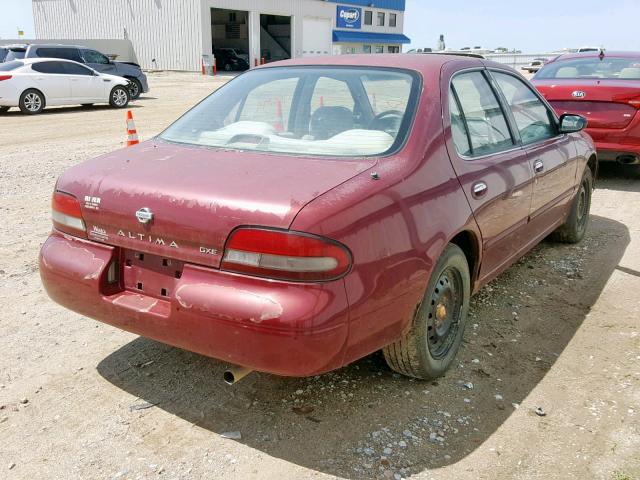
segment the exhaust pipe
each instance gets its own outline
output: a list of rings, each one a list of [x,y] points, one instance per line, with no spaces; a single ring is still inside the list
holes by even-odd
[[[616,160],[619,164],[626,165],[633,165],[638,164],[638,159],[636,156],[632,155],[619,155]]]
[[[223,374],[223,379],[225,383],[229,385],[233,385],[241,380],[246,376],[254,370],[244,367],[240,366],[233,366],[226,370]]]

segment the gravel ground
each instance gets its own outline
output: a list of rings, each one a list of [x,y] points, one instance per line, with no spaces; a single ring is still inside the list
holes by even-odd
[[[98,106],[91,108],[54,108],[35,118],[12,112],[0,116],[0,352],[0,479],[69,478],[227,478],[232,479],[339,478],[501,479],[640,478],[640,241],[640,172],[604,167],[593,200],[592,221],[586,241],[575,247],[544,242],[473,299],[468,329],[457,365],[438,382],[414,381],[392,373],[377,354],[338,371],[314,378],[292,379],[254,373],[232,388],[221,384],[222,363],[111,328],[58,307],[45,296],[38,274],[37,254],[50,229],[49,202],[56,177],[69,166],[124,145],[124,112]],[[161,73],[150,75],[151,92],[131,106],[142,139],[155,135],[190,106],[225,81],[225,77],[207,78],[191,74]]]

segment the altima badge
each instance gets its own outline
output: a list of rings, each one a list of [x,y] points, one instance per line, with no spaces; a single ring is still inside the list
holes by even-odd
[[[584,98],[586,97],[586,93],[583,91],[575,91],[571,93],[574,98]]]
[[[140,223],[145,224],[150,223],[152,220],[154,215],[150,209],[146,207],[140,209],[135,213],[136,217]]]

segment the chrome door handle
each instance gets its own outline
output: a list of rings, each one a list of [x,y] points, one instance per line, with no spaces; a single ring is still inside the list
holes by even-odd
[[[474,184],[472,188],[473,196],[476,197],[480,197],[486,194],[488,188],[486,183],[481,181]]]
[[[541,173],[543,170],[544,172],[544,163],[540,160],[536,160],[533,167],[535,173]]]

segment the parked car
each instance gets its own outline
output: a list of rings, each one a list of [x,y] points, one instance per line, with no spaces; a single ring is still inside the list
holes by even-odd
[[[577,113],[588,119],[587,131],[594,139],[600,161],[617,161],[623,164],[640,164],[640,73],[640,53],[624,52],[591,52],[576,54],[565,54],[550,62],[535,75],[533,82],[537,89],[543,94],[559,115],[566,113]]]
[[[0,112],[6,112],[12,107],[19,107],[24,114],[39,114],[46,106],[103,103],[107,103],[116,108],[125,108],[129,101],[129,81],[121,77],[100,73],[76,62],[58,59],[25,59],[7,62],[0,64]]]
[[[136,100],[141,94],[149,91],[147,78],[139,65],[131,62],[116,62],[111,60],[105,55],[95,50],[80,46],[52,44],[25,44],[12,46],[14,54],[8,56],[7,60],[26,58],[60,58],[82,63],[99,72],[126,78],[130,81],[130,98]]]
[[[547,61],[546,59],[534,59],[534,60],[529,63],[529,64],[522,67],[520,68],[524,71],[526,71],[530,73],[534,73],[540,70],[544,65]]]
[[[534,88],[511,68],[476,58],[446,55],[353,55],[294,59],[251,70],[214,92],[154,139],[74,166],[59,177],[53,195],[53,230],[40,251],[40,273],[49,296],[69,309],[140,335],[252,369],[283,375],[308,376],[336,369],[382,348],[391,369],[422,379],[441,376],[452,363],[462,340],[471,296],[552,232],[562,242],[580,242],[587,227],[596,160],[592,139],[582,132],[584,118],[570,114],[558,118]]]
[[[213,50],[217,69],[227,71],[243,71],[249,69],[249,61],[238,54],[234,49],[228,48],[218,48]]]

